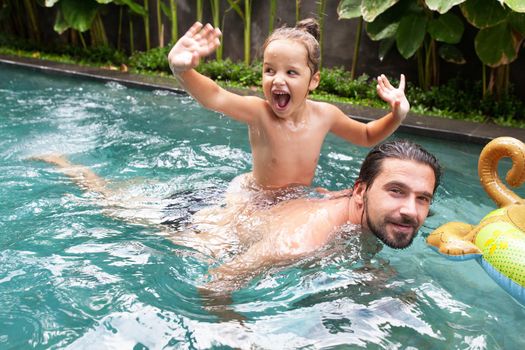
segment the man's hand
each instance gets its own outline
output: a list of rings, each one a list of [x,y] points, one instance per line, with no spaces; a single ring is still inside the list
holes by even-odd
[[[175,44],[168,55],[168,62],[173,74],[178,74],[196,67],[199,63],[201,57],[204,57],[212,53],[220,44],[221,31],[217,28],[213,28],[210,24],[203,25],[196,21],[189,30]]]
[[[405,76],[401,74],[399,87],[397,88],[393,87],[390,83],[386,76],[382,74],[382,75],[377,78],[378,83],[377,86],[377,91],[379,95],[383,100],[391,105],[392,111],[395,117],[399,119],[400,121],[404,120],[409,110],[410,106],[409,102],[406,98],[404,91],[405,87]]]

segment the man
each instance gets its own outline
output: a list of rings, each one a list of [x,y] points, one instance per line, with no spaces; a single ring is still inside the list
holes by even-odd
[[[202,210],[194,216],[191,231],[179,232],[171,237],[175,243],[192,247],[215,257],[222,255],[219,251],[233,247],[236,255],[229,261],[209,271],[214,280],[207,286],[214,289],[232,288],[232,282],[244,281],[266,267],[283,264],[311,254],[326,245],[344,225],[352,224],[361,226],[363,233],[371,232],[387,246],[398,249],[408,247],[426,218],[441,175],[441,168],[436,158],[418,145],[406,140],[396,140],[381,144],[373,148],[363,162],[359,176],[351,190],[330,193],[324,198],[299,198],[287,200],[268,206],[262,206],[252,203],[236,204]],[[90,170],[84,167],[72,164],[62,157],[46,156],[39,159],[55,164],[66,174],[84,188],[115,200],[115,195],[107,188],[106,183]]]
[[[342,226],[349,224],[361,225],[363,233],[371,232],[389,247],[399,249],[409,246],[426,218],[441,175],[441,168],[436,158],[418,145],[406,140],[400,140],[383,143],[372,149],[363,162],[358,179],[351,191],[341,191],[351,194],[342,196],[332,195],[325,199],[302,198],[285,201],[263,209],[247,209],[241,216],[238,212],[230,223],[235,229],[241,243],[250,239],[255,233],[260,239],[248,246],[244,252],[229,262],[209,271],[219,281],[236,280],[238,275],[250,275],[264,267],[290,261],[312,253],[322,247],[330,241]]]

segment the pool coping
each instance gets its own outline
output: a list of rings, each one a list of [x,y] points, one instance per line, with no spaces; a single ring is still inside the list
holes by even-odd
[[[484,145],[494,138],[502,136],[510,136],[525,142],[525,129],[513,128],[487,123],[479,123],[421,115],[410,112],[398,130],[402,132],[460,142],[470,142]],[[35,69],[46,72],[76,76],[91,79],[116,82],[126,86],[149,89],[160,89],[182,94],[187,94],[184,90],[180,88],[175,77],[148,76],[108,69],[82,66],[73,64],[61,63],[34,58],[19,57],[0,54],[0,63]],[[354,119],[365,122],[371,121],[379,118],[389,111],[380,109],[360,106],[344,103],[332,103],[339,107],[342,111]],[[260,95],[260,93],[247,89],[239,89],[233,88],[228,90],[244,95]]]

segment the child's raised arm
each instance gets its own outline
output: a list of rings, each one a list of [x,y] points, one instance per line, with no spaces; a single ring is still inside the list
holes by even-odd
[[[201,57],[209,56],[220,44],[219,38],[222,34],[218,28],[214,28],[209,24],[203,27],[202,23],[196,22],[192,26],[176,43],[169,53],[168,58],[169,64],[171,69],[175,75],[185,72],[196,67],[199,63]]]
[[[239,96],[223,89],[212,80],[194,70],[199,63],[201,58],[205,57],[213,53],[220,44],[221,31],[207,23],[204,27],[201,23],[195,22],[192,26],[176,43],[168,54],[168,59],[169,65],[173,73],[183,88],[199,102],[203,107],[217,111],[226,114],[235,119],[249,123],[254,116],[254,112],[259,108],[252,105],[256,104],[250,98]]]
[[[364,124],[347,117],[344,113],[339,112],[332,126],[331,131],[337,135],[355,144],[368,147],[373,146],[390,136],[399,126],[406,116],[410,108],[410,104],[406,98],[404,91],[405,87],[405,76],[401,74],[399,87],[397,88],[391,85],[386,76],[382,75],[377,78],[377,92],[380,97],[391,106],[391,112],[379,119]]]

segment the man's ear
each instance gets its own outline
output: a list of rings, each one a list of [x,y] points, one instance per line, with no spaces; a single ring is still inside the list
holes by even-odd
[[[314,73],[311,78],[309,85],[309,91],[313,91],[314,90],[318,87],[320,80],[320,72],[319,71],[315,73]]]
[[[367,189],[367,184],[363,182],[356,182],[353,188],[353,190],[352,197],[356,204],[360,205],[358,206],[363,206],[364,204],[364,199],[365,193]]]

